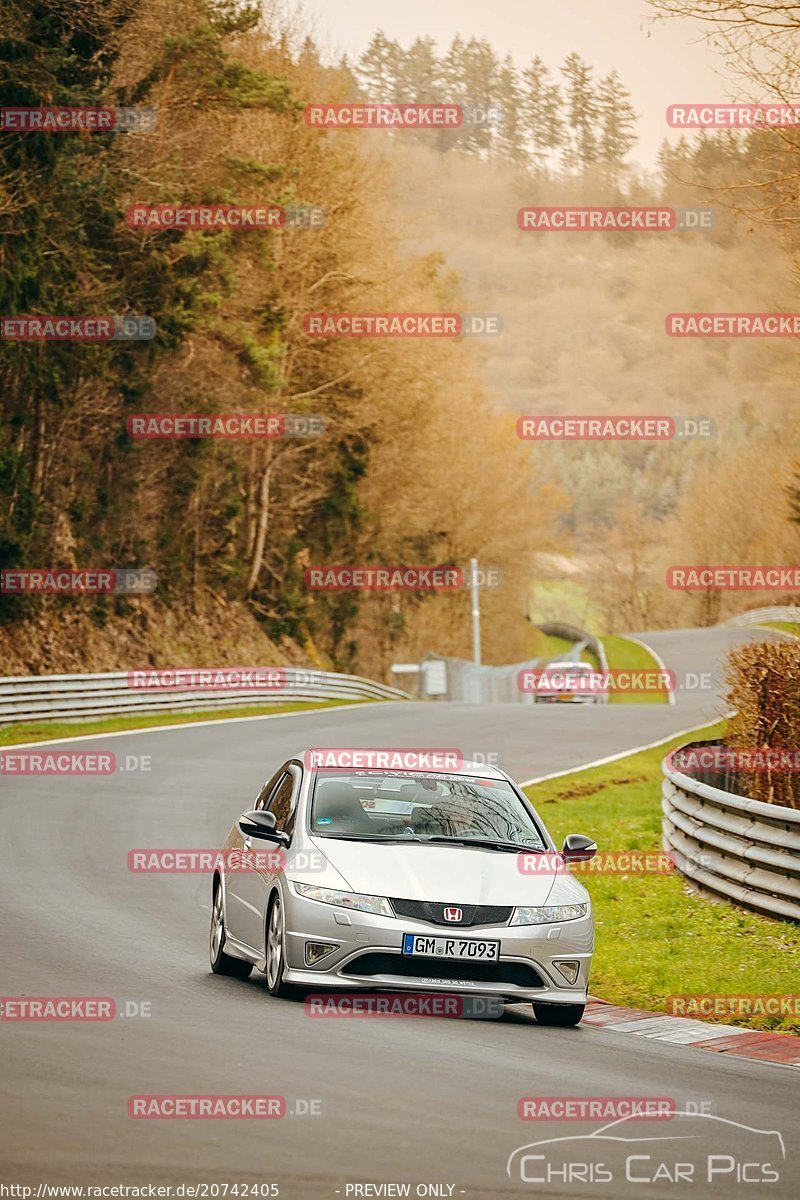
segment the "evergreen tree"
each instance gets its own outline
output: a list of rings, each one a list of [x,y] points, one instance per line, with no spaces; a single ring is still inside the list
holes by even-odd
[[[391,101],[400,102],[406,98],[401,95],[402,60],[403,54],[397,42],[389,39],[379,30],[373,37],[367,48],[358,60],[357,76],[365,92],[370,100],[377,102]]]
[[[511,161],[520,161],[524,156],[524,130],[522,106],[522,94],[519,84],[519,79],[512,59],[509,54],[504,60],[498,71],[495,89],[495,106],[499,111],[499,116],[492,135],[492,151]]]
[[[567,81],[567,122],[572,132],[564,153],[564,162],[567,169],[583,171],[598,161],[600,150],[597,126],[598,114],[598,102],[592,82],[592,67],[573,52],[567,57],[562,65],[562,71]]]
[[[523,126],[529,139],[535,166],[544,167],[551,155],[563,145],[564,133],[564,123],[561,110],[562,102],[559,86],[551,81],[549,70],[538,55],[522,73],[524,88],[522,103]]]
[[[599,82],[597,97],[597,108],[600,138],[599,151],[599,160],[614,174],[618,174],[623,165],[625,156],[636,142],[634,127],[638,118],[630,102],[630,94],[623,86],[615,69]]]

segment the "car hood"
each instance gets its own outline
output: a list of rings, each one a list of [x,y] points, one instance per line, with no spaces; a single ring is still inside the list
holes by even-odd
[[[327,837],[311,839],[355,893],[437,902],[494,905],[544,905],[557,882],[558,903],[577,903],[586,900],[586,890],[570,874],[521,874],[517,855],[486,849],[412,843],[403,845],[395,843],[373,844],[343,841]]]

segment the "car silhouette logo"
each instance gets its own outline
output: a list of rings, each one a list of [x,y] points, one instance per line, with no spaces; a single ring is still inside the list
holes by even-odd
[[[449,922],[461,922],[463,916],[462,909],[458,907],[444,907],[444,919]]]

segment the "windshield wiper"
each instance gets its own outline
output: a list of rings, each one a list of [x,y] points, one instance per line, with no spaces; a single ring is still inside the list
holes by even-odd
[[[312,836],[342,840],[362,842],[406,843],[409,842],[415,842],[419,843],[427,839],[414,836],[367,834],[362,835],[356,834],[338,833],[326,834],[313,831]]]
[[[532,847],[510,841],[501,841],[489,839],[445,836],[436,836],[425,838],[429,842],[479,847],[518,853],[524,852],[543,853],[538,847]]]

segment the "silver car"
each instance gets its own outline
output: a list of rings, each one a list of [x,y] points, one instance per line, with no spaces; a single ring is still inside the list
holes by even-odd
[[[541,669],[543,674],[535,695],[535,701],[541,703],[597,704],[608,700],[607,686],[604,682],[603,674],[590,664],[580,661],[552,661]]]
[[[213,880],[210,956],[214,973],[247,977],[254,967],[264,972],[272,996],[295,995],[298,989],[439,992],[500,997],[508,1001],[530,1001],[539,1023],[564,1026],[576,1025],[584,1014],[593,946],[593,921],[589,893],[565,867],[566,860],[590,858],[598,848],[589,838],[573,833],[559,853],[539,816],[519,788],[498,768],[464,762],[455,771],[318,768],[309,750],[289,759],[262,787],[253,807],[233,825]],[[244,858],[249,869],[227,869],[227,864]]]

